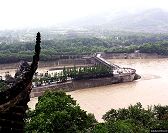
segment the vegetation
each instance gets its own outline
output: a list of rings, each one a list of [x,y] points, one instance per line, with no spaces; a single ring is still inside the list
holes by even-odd
[[[78,58],[78,55],[87,54],[93,53],[99,51],[104,51],[106,44],[101,40],[97,38],[78,38],[74,39],[56,40],[47,40],[43,41],[41,45],[42,49],[41,54],[41,60],[45,61],[48,60],[64,59],[69,58],[70,55],[71,57],[72,58],[76,58],[76,55]],[[6,63],[17,62],[21,60],[25,60],[30,61],[31,59],[32,52],[34,47],[33,43],[25,42],[27,43],[23,43],[19,42],[21,43],[11,44],[0,44],[0,59],[1,57],[0,63]]]
[[[66,133],[72,132],[75,133],[131,133],[149,133],[151,129],[168,129],[168,106],[163,106],[159,105],[155,106],[151,106],[146,109],[142,108],[141,102],[134,105],[131,105],[127,108],[117,109],[119,110],[112,109],[107,112],[103,117],[105,123],[97,123],[93,115],[85,113],[87,112],[80,109],[79,105],[77,105],[75,101],[68,95],[63,92],[45,92],[44,96],[39,97],[39,101],[36,105],[35,111],[29,111],[28,116],[26,120],[26,125],[25,129],[27,133],[33,133],[31,132],[42,133],[46,132],[51,133],[55,132]]]
[[[114,109],[112,109],[106,113],[103,117],[103,118],[105,121],[104,123],[100,123],[93,128],[92,131],[92,132],[96,133],[100,133],[99,130],[107,131],[103,133],[119,132],[117,133],[149,133],[150,131],[150,129],[167,129],[168,127],[168,106],[163,106],[159,105],[152,107],[148,107],[148,109],[144,109],[141,104],[142,103],[137,103],[135,106],[131,105],[127,108],[129,109],[124,108],[116,110]]]
[[[45,92],[43,96],[38,98],[38,103],[37,103],[34,111],[29,111],[28,114],[28,118],[26,119],[26,123],[25,132],[28,133],[80,133],[84,133],[97,122],[92,114],[87,114],[86,111],[82,110],[79,105],[77,105],[75,100],[74,100],[68,95],[67,95],[63,92]]]
[[[115,48],[107,51],[107,52],[120,53],[132,53],[136,50],[138,50],[142,53],[148,53],[152,54],[153,53],[157,53],[159,55],[168,55],[168,42],[163,42],[165,43],[159,43],[155,44],[147,43],[140,46],[131,46],[119,48]]]
[[[79,80],[84,79],[97,78],[104,77],[113,76],[113,72],[112,69],[106,68],[108,67],[98,66],[84,67],[76,68],[74,65],[74,68],[70,69],[68,69],[64,67],[63,71],[62,71],[58,73],[57,72],[50,74],[48,72],[44,74],[42,74],[39,76],[36,74],[33,79],[33,81],[35,84],[35,86],[41,86],[43,84],[50,84],[54,82],[55,83],[60,83],[65,82],[68,80],[66,79]]]
[[[167,45],[168,43],[168,35],[166,34],[154,34],[140,33],[118,32],[107,31],[102,33],[100,32],[94,33],[90,36],[82,35],[77,34],[77,35],[73,37],[65,36],[67,35],[61,36],[55,35],[55,39],[54,37],[50,40],[44,40],[41,45],[42,49],[41,54],[41,60],[45,61],[48,60],[66,59],[73,58],[77,58],[83,56],[81,55],[91,54],[97,52],[134,52],[135,49],[140,49],[142,53],[143,52],[151,53],[156,52],[159,54],[168,55]],[[32,42],[25,42],[13,41],[13,43],[1,42],[0,45],[0,63],[8,63],[17,62],[21,60],[24,60],[31,61],[31,57],[34,46]],[[158,50],[160,51],[151,50],[151,49],[155,48],[161,46],[162,48]]]
[[[113,72],[112,69],[102,66],[94,66],[90,67],[86,67],[77,69],[74,67],[74,68],[67,71],[67,75],[73,79],[79,80],[82,79],[97,78],[111,76],[113,76]]]
[[[8,87],[6,83],[4,82],[6,81],[0,80],[0,92],[1,92],[7,89]]]

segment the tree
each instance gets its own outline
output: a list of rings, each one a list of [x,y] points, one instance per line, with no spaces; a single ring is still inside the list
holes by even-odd
[[[158,105],[153,107],[152,106],[145,109],[142,107],[141,103],[137,103],[137,104],[128,106],[128,109],[123,108],[118,110],[112,109],[106,113],[103,117],[104,121],[105,119],[105,123],[104,125],[107,130],[108,128],[108,132],[118,132],[125,133],[130,132],[135,133],[133,132],[144,133],[148,133],[150,129],[167,129],[168,127],[168,106],[162,106]]]
[[[2,80],[0,80],[0,92],[3,91],[7,90],[8,88],[7,84]]]
[[[45,92],[43,96],[39,97],[39,98],[34,111],[30,111],[28,112],[28,116],[26,120],[26,125],[25,129],[27,133],[33,133],[31,132],[40,133],[67,133],[86,132],[86,130],[92,126],[92,125],[97,122],[92,114],[87,114],[86,111],[82,110],[79,105],[77,105],[75,100],[73,100],[70,96],[65,94],[65,92],[53,92],[47,91],[49,92]]]

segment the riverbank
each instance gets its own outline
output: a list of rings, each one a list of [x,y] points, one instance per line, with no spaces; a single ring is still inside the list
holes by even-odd
[[[103,86],[83,89],[67,92],[66,93],[72,96],[77,102],[81,107],[81,108],[85,110],[89,113],[93,113],[98,121],[102,123],[102,115],[104,114],[112,108],[116,109],[123,108],[127,108],[130,104],[135,105],[138,101],[142,103],[143,107],[149,107],[146,105],[155,105],[159,104],[163,105],[167,105],[168,89],[167,90],[168,82],[168,59],[114,59],[110,59],[109,62],[117,64],[124,67],[129,67],[133,68],[137,70],[137,73],[141,75],[141,79],[137,80],[137,81],[114,84]],[[37,97],[33,98],[31,98],[31,100],[28,105],[33,109],[34,109],[36,103],[38,102]]]
[[[87,59],[80,58],[78,59],[63,59],[52,61],[40,61],[38,67],[39,68],[46,68],[51,67],[56,68],[60,69],[58,68],[63,68],[65,66],[73,67],[74,65],[77,66],[84,66],[91,65],[91,61],[90,63],[89,59],[85,58]],[[0,70],[13,69],[17,69],[19,65],[19,62],[15,63],[3,64],[0,64]]]
[[[101,53],[98,53],[93,56],[88,58],[83,59],[83,61],[85,61],[83,65],[78,65],[83,62],[77,60],[73,60],[76,65],[79,66],[99,65],[112,69],[113,76],[112,74],[111,77],[92,78],[88,79],[76,80],[71,80],[66,82],[60,83],[53,83],[49,81],[48,84],[43,85],[34,87],[31,93],[31,97],[36,97],[41,96],[44,92],[46,90],[57,90],[72,91],[80,89],[95,87],[103,86],[117,83],[130,82],[141,78],[137,73],[136,75],[136,70],[131,68],[123,68],[116,65],[107,61],[103,58],[102,59]],[[53,64],[57,67],[48,68],[48,71],[52,71],[59,70],[63,68],[60,64],[60,60],[59,62]],[[62,64],[65,64],[70,61],[69,60],[65,60],[64,63],[61,63]],[[73,66],[67,66],[70,68]],[[63,81],[58,81],[61,82]]]
[[[103,53],[102,56],[103,58],[108,59],[155,59],[168,58],[168,56],[159,55],[155,53],[151,54],[147,53]]]
[[[131,73],[133,74],[116,75],[115,75],[111,77],[96,78],[84,80],[74,80],[68,81],[64,83],[58,83],[47,85],[36,87],[34,89],[33,87],[30,95],[32,99],[34,97],[38,97],[40,96],[47,90],[55,90],[57,91],[62,90],[67,92],[72,91],[88,88],[103,86],[119,83],[130,82],[134,80],[135,74],[136,73]]]
[[[107,61],[103,58],[101,57],[101,53],[96,53],[94,56],[89,59],[90,63],[91,61],[93,65],[100,65],[104,67],[109,68],[108,74],[110,75],[105,77],[103,76],[92,77],[85,79],[87,78],[83,78],[79,80],[76,79],[71,77],[71,76],[66,78],[71,78],[71,80],[62,83],[56,83],[43,85],[38,87],[34,87],[31,94],[31,97],[36,97],[41,96],[44,92],[46,90],[59,90],[70,91],[87,88],[102,86],[118,83],[129,82],[142,78],[137,74],[136,75],[136,70],[131,68],[122,68],[117,65],[111,63]],[[93,69],[89,69],[90,71]],[[91,74],[95,74],[97,73],[93,73]],[[60,81],[62,82],[62,80],[58,80]],[[101,73],[100,69],[99,70]]]
[[[91,65],[91,63],[88,58],[79,58],[77,59],[63,59],[52,61],[40,61],[39,64],[39,68],[52,67],[57,69],[61,69],[62,68],[65,66],[72,66],[76,65],[80,66]],[[103,53],[102,56],[103,58],[108,59],[155,59],[168,58],[168,56],[164,56],[156,54],[140,53]],[[11,69],[15,69],[19,66],[19,62],[17,63],[1,64],[0,65],[0,70]]]

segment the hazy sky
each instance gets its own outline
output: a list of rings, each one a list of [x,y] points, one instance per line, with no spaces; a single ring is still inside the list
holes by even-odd
[[[122,10],[135,11],[136,9],[149,8],[162,8],[168,10],[168,0],[0,0],[0,30],[6,29],[17,28],[32,27],[30,26],[37,27],[41,27],[51,25],[55,25],[59,23],[67,22],[72,20],[87,16],[92,15],[110,10]]]

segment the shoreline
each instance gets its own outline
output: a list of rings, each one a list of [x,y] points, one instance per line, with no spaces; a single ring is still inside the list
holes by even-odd
[[[102,57],[106,59],[157,59],[168,58],[168,56],[159,55],[155,53],[150,54],[148,53],[104,53]]]
[[[140,75],[136,74],[136,70],[131,68],[122,68],[115,64],[113,64],[107,61],[103,58],[101,57],[101,53],[96,53],[94,56],[90,57],[89,61],[87,61],[92,63],[92,65],[100,65],[105,67],[110,68],[110,72],[109,70],[110,75],[103,76],[92,78],[77,80],[71,80],[64,82],[58,84],[58,83],[51,84],[49,83],[48,85],[36,87],[32,89],[31,93],[31,97],[37,97],[43,95],[44,91],[47,90],[60,90],[69,91],[82,89],[87,88],[102,86],[107,85],[126,82],[131,82],[134,80],[140,79],[141,77]],[[112,71],[112,75],[111,73]]]
[[[108,60],[109,59],[161,59],[168,58],[168,56],[164,56],[153,53],[154,54],[142,53],[103,53],[102,56],[103,58]],[[83,66],[90,65],[90,62],[88,62],[88,59],[80,58],[76,59],[63,59],[51,61],[40,61],[39,64],[39,68],[52,67],[53,65],[53,68],[58,67],[58,70],[65,66],[72,66],[76,65],[76,66],[80,65],[78,66]],[[18,68],[20,62],[15,62],[17,63],[10,63],[4,64],[0,64],[0,70],[11,69],[17,69],[17,66]]]
[[[133,60],[123,60],[125,59],[119,60],[117,59],[115,63],[122,63],[119,65],[123,66],[127,66],[134,67],[142,77],[140,80],[125,83],[115,84],[105,86],[90,88],[82,89],[74,91],[68,92],[66,93],[73,97],[81,107],[83,109],[90,113],[93,113],[98,121],[102,122],[101,116],[104,114],[112,108],[116,109],[121,108],[128,107],[131,103],[132,105],[138,102],[141,102],[144,107],[147,107],[147,105],[155,105],[159,104],[163,105],[167,105],[167,87],[166,89],[168,74],[167,76],[168,67],[167,69],[168,60],[166,59],[157,60],[157,59],[149,61],[148,60],[141,60],[135,59],[135,61]],[[32,105],[34,101],[34,107],[36,103],[38,98],[32,98]],[[161,71],[156,71],[156,70],[160,70]],[[113,60],[110,61],[113,62]]]

